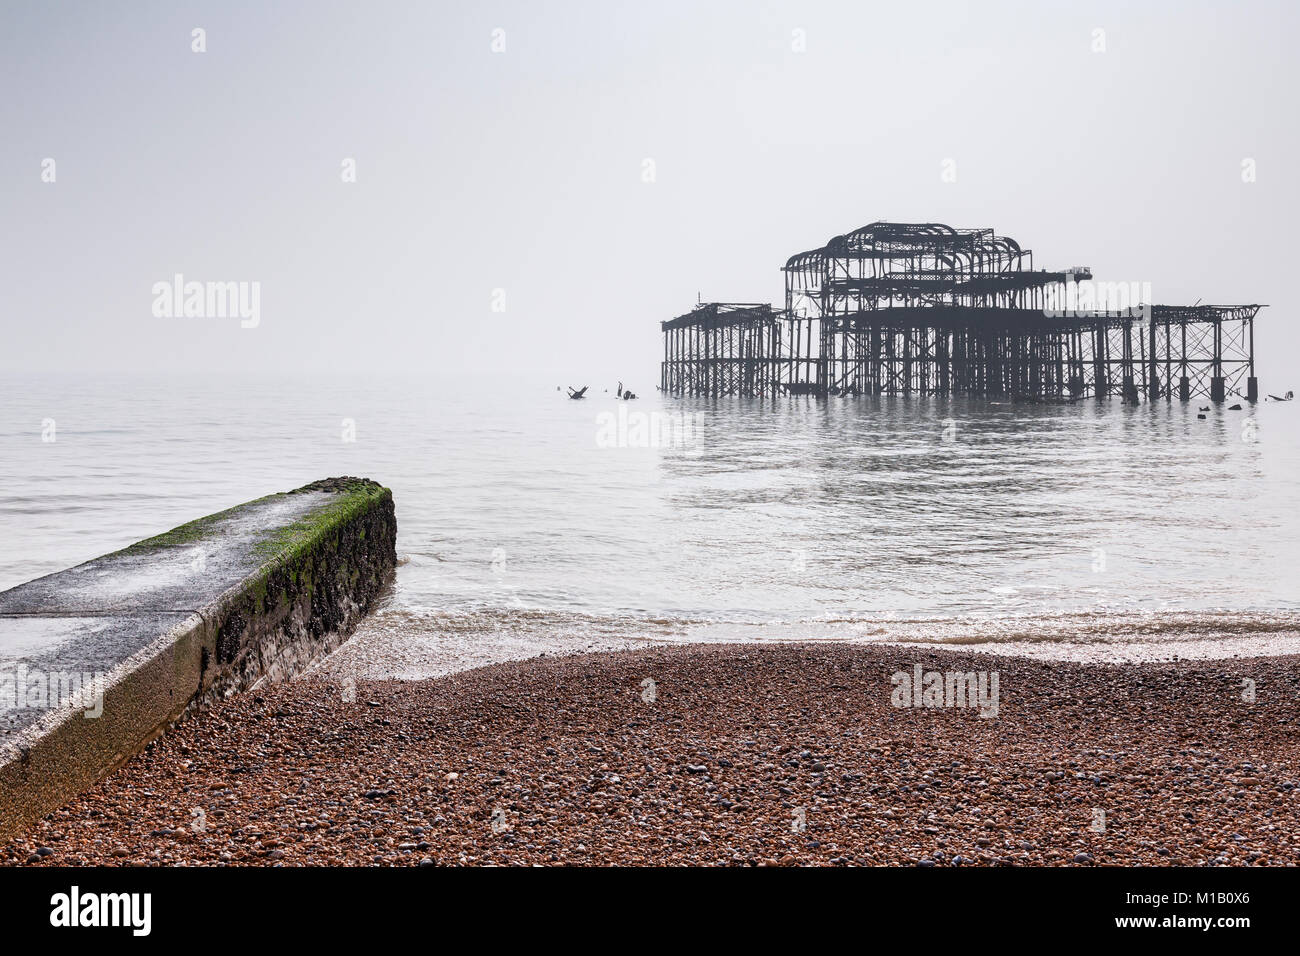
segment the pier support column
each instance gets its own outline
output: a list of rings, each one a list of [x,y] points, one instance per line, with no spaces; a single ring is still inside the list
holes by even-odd
[[[1188,376],[1181,376],[1179,380],[1179,401],[1186,402],[1190,400],[1190,380]]]
[[[1216,376],[1211,378],[1211,387],[1210,396],[1212,401],[1222,403],[1225,399],[1225,378],[1221,376]]]
[[[1251,403],[1257,403],[1259,395],[1258,380],[1254,375],[1247,378],[1247,400]]]
[[[1134,378],[1130,375],[1124,375],[1122,381],[1122,393],[1125,401],[1137,404],[1139,400],[1139,393]]]
[[[1149,308],[1143,310],[1147,324],[1149,341],[1148,360],[1148,398],[1153,401],[1159,398],[1161,394],[1158,372],[1157,345],[1157,324],[1152,317]]]

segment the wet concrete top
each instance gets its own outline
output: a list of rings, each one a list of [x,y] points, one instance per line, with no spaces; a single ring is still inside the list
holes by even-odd
[[[48,689],[54,680],[74,675],[102,675],[175,629],[197,622],[197,612],[242,582],[274,556],[266,547],[281,530],[317,512],[334,497],[327,491],[305,491],[263,498],[197,521],[120,551],[0,592],[0,742],[39,718],[46,710],[30,706],[30,682],[44,680]]]

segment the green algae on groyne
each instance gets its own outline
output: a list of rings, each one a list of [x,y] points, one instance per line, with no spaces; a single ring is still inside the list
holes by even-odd
[[[0,593],[0,838],[34,821],[113,769],[197,705],[260,683],[288,678],[341,643],[375,602],[395,570],[396,521],[391,491],[366,478],[333,478],[262,498],[194,521],[114,553]]]

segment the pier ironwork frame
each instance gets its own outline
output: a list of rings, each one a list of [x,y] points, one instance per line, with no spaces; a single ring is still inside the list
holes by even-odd
[[[877,222],[789,258],[782,270],[785,278],[785,308],[753,303],[706,303],[661,325],[665,340],[660,388],[671,394],[713,396],[769,396],[781,393],[971,395],[1056,399],[1109,396],[1224,400],[1230,394],[1257,401],[1253,324],[1260,305],[1165,306],[1138,302],[1118,311],[1069,309],[1069,284],[1093,278],[1087,266],[1060,271],[1034,270],[1032,252],[990,229],[955,229],[947,225]]]

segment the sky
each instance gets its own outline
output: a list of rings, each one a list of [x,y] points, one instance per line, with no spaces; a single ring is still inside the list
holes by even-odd
[[[1038,268],[1090,265],[1097,280],[1149,282],[1157,303],[1268,302],[1255,328],[1262,388],[1277,392],[1297,386],[1294,259],[1300,199],[1294,44],[1300,5],[1282,2],[1121,3],[607,2],[32,2],[0,2],[0,314],[5,328],[0,373],[420,374],[451,380],[606,381],[650,392],[662,353],[659,324],[703,300],[780,302],[785,258],[878,219],[996,228],[1033,250]],[[159,298],[178,273],[187,281],[243,283],[258,294],[257,319],[160,314]]]

